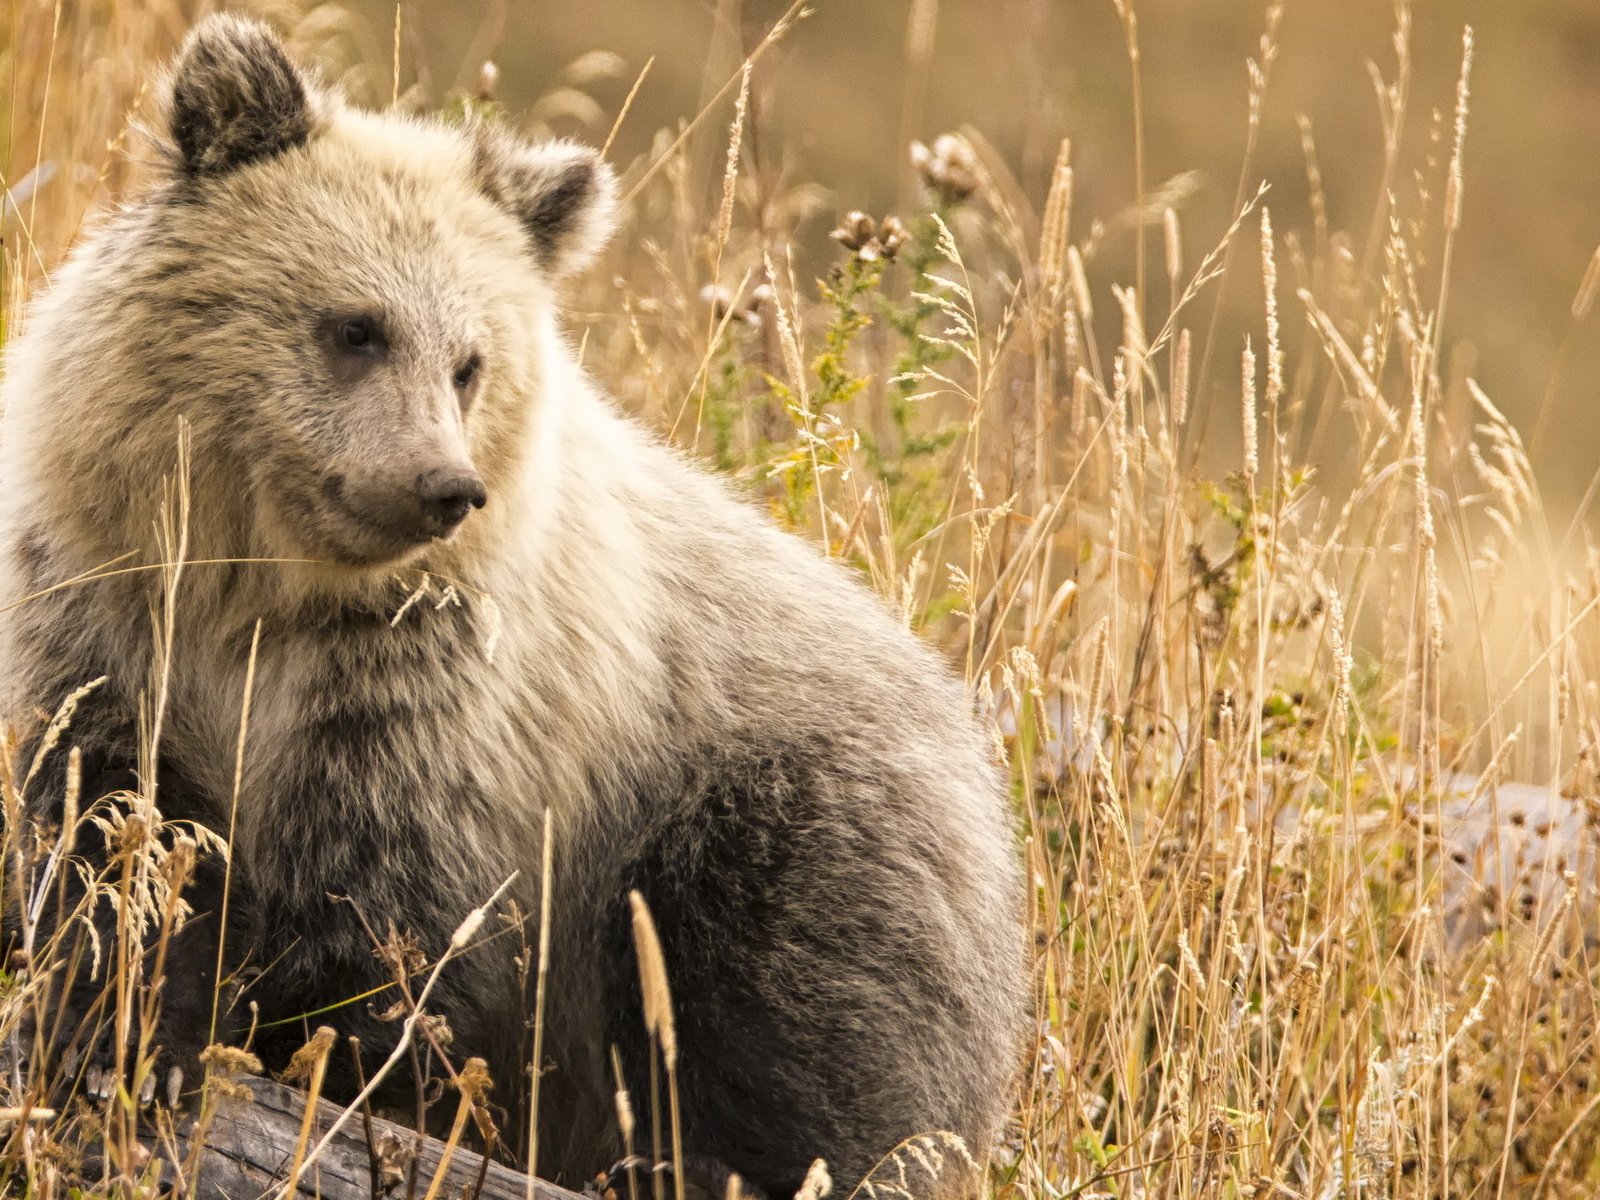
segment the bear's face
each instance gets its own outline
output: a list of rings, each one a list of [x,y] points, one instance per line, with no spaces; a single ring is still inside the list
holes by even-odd
[[[173,75],[168,117],[174,152],[161,243],[174,260],[173,308],[161,346],[175,377],[190,378],[236,422],[252,514],[277,552],[361,568],[400,563],[437,539],[449,539],[510,480],[541,402],[540,357],[552,305],[552,283],[590,258],[608,232],[614,184],[594,152],[569,144],[526,145],[486,125],[460,128],[350,110],[302,75],[263,26],[220,16],[204,22],[189,39]]]

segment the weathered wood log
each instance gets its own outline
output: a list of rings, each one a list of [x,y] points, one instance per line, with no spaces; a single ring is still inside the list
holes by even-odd
[[[305,1093],[268,1080],[251,1077],[241,1081],[251,1092],[252,1100],[224,1098],[217,1102],[199,1156],[197,1197],[236,1200],[243,1198],[280,1195],[287,1181],[306,1107]],[[374,1200],[374,1162],[368,1140],[368,1125],[359,1115],[346,1122],[335,1141],[302,1172],[292,1195],[335,1200]],[[450,1156],[437,1196],[442,1200],[478,1197],[487,1200],[580,1200],[577,1194],[537,1179],[530,1194],[528,1176],[458,1146]],[[415,1155],[415,1195],[427,1195],[446,1147],[443,1142],[374,1116],[370,1123],[371,1140],[390,1169],[379,1173],[378,1200],[399,1200],[405,1196]],[[314,1146],[343,1110],[319,1100],[308,1145]],[[183,1160],[194,1161],[189,1140],[197,1133],[193,1117],[178,1128]]]

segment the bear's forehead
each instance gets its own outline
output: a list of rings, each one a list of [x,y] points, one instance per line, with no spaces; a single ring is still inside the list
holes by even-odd
[[[341,220],[357,215],[347,210],[366,208],[375,218],[428,225],[440,218],[468,218],[498,211],[473,178],[470,149],[461,134],[423,124],[373,118],[352,112],[297,152],[284,156],[264,173],[264,182],[289,202],[326,203],[346,210]]]
[[[472,187],[472,144],[463,132],[434,121],[345,109],[337,112],[324,131],[312,140],[308,148],[313,157],[320,155],[342,166],[359,164],[386,175],[406,178],[419,185],[431,184],[447,191]]]
[[[433,123],[345,110],[305,146],[239,172],[219,184],[207,203],[177,216],[179,226],[194,220],[203,224],[196,241],[209,246],[229,245],[230,256],[256,254],[299,269],[337,273],[342,263],[360,262],[371,268],[448,277],[464,269],[477,274],[489,263],[507,266],[524,261],[525,235],[519,224],[484,192],[474,176],[472,144],[462,132]]]

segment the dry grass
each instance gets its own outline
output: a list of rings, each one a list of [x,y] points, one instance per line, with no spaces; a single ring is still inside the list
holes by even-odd
[[[1593,824],[1600,764],[1600,559],[1583,527],[1560,528],[1545,512],[1519,434],[1468,376],[1440,369],[1469,134],[1469,39],[1455,94],[1413,94],[1411,27],[1405,2],[1383,67],[1370,227],[1328,229],[1318,178],[1347,167],[1305,148],[1314,222],[1295,230],[1278,217],[1252,156],[1273,82],[1278,5],[1267,5],[1251,79],[1234,218],[1228,229],[1185,228],[1182,189],[1139,182],[1116,212],[1077,211],[1071,150],[1063,144],[1048,195],[1030,195],[974,133],[919,154],[923,199],[894,226],[848,221],[835,248],[792,235],[812,190],[780,180],[745,78],[735,74],[688,138],[664,129],[646,160],[619,164],[631,193],[626,230],[571,314],[590,368],[644,419],[741,479],[780,518],[852,563],[962,668],[1012,767],[1038,948],[1037,1032],[1011,1137],[990,1165],[996,1197],[1582,1197],[1600,1187]],[[17,2],[5,62],[11,106],[5,272],[10,316],[71,238],[86,210],[127,185],[128,119],[185,23],[175,4]],[[175,848],[129,839],[129,857],[102,883],[157,923],[171,920]],[[50,1187],[64,1167],[34,1120],[5,1144],[9,1186]],[[138,1177],[131,1104],[105,1104],[113,1174]],[[50,946],[0,992],[0,1031],[20,1028]],[[323,46],[341,11],[276,6],[294,34]],[[118,960],[111,1011],[138,1027],[137,991]],[[1107,246],[1137,243],[1134,279],[1103,277]],[[8,907],[41,872],[8,854]],[[1239,447],[1236,469],[1206,478],[1218,443]],[[1131,51],[1138,47],[1137,0],[1116,0]],[[39,1095],[15,1072],[3,1103],[24,1107]],[[390,81],[388,60],[335,64]],[[1259,296],[1243,323],[1222,292]],[[802,265],[832,258],[819,295]],[[873,1186],[893,1191],[907,1162],[909,1150]],[[1593,267],[1572,312],[1591,319]]]

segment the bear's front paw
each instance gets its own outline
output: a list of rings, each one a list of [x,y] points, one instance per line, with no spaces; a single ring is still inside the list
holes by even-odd
[[[148,1109],[159,1098],[176,1108],[185,1078],[192,1069],[180,1060],[193,1058],[193,1054],[170,1054],[158,1046],[149,1065],[141,1071],[132,1071],[132,1053],[123,1056],[120,1066],[109,1035],[96,1036],[87,1050],[74,1038],[65,1036],[44,1040],[42,1055],[34,1021],[25,1017],[0,1049],[0,1068],[20,1094],[59,1111],[69,1108],[75,1097],[96,1106],[121,1093],[135,1097],[139,1107]]]
[[[176,1110],[182,1106],[185,1080],[196,1077],[194,1067],[187,1068],[177,1062],[166,1063],[167,1055],[158,1052],[154,1061],[142,1076],[142,1081],[138,1086],[137,1104],[142,1109],[150,1109],[159,1097],[167,1107]],[[128,1081],[120,1076],[115,1061],[107,1059],[90,1062],[84,1073],[80,1096],[93,1103],[104,1103],[120,1093],[126,1093]]]
[[[159,1101],[172,1108],[181,1107],[186,1087],[192,1092],[204,1078],[203,1058],[211,1025],[210,999],[201,1005],[198,998],[163,1006],[152,1027],[145,1024],[153,1015],[135,1002],[133,1015],[120,1022],[110,1011],[113,998],[102,989],[83,987],[44,1002],[43,1010],[24,1015],[0,1046],[0,1065],[20,1096],[31,1095],[39,1102],[64,1111],[76,1097],[96,1107],[117,1098],[146,1109]],[[117,1043],[120,1024],[124,1041]]]

